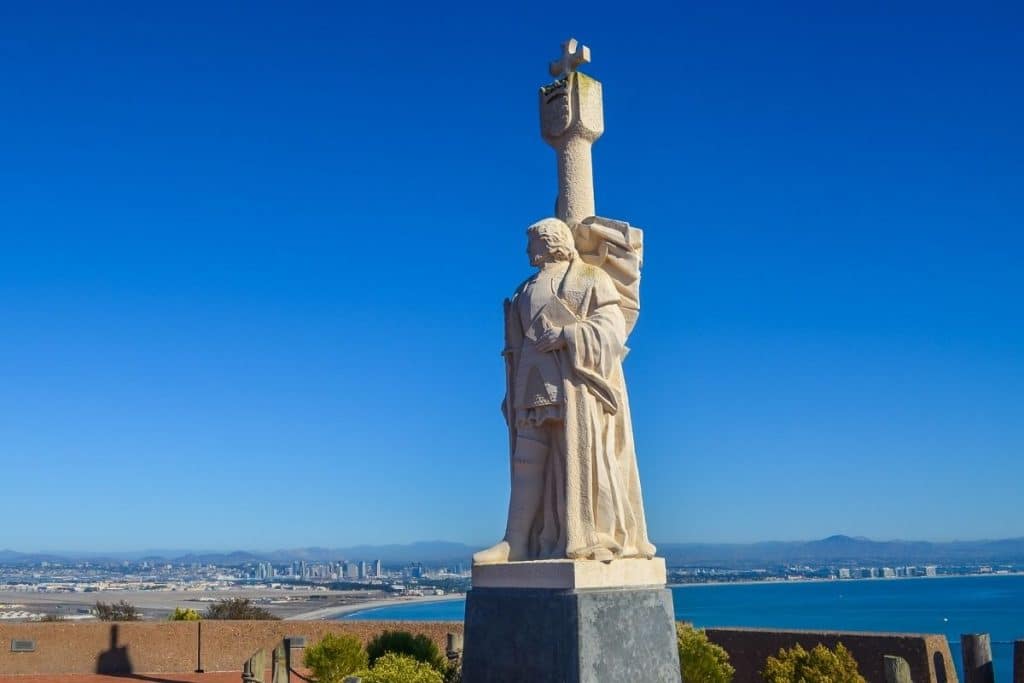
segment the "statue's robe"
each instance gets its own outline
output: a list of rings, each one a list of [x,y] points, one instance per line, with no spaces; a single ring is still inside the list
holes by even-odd
[[[628,401],[622,367],[626,352],[627,325],[614,281],[602,269],[575,258],[556,287],[557,299],[566,307],[568,321],[560,321],[567,347],[551,352],[560,375],[558,396],[562,419],[551,424],[551,444],[544,465],[544,487],[541,503],[532,524],[529,539],[529,559],[564,558],[591,558],[598,549],[606,549],[616,557],[653,557],[656,548],[648,541]],[[516,378],[524,376],[518,365],[534,335],[521,321],[518,298],[523,295],[528,279],[505,304],[506,330],[507,392],[503,407],[509,427],[511,448],[515,449],[517,432],[529,412],[518,406]]]

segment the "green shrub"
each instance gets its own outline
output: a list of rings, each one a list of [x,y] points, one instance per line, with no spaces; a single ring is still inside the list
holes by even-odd
[[[411,656],[389,652],[379,657],[371,669],[358,671],[354,675],[360,677],[363,683],[444,683],[444,677],[436,668]]]
[[[97,617],[102,621],[137,621],[142,618],[135,606],[124,600],[114,603],[96,602],[94,611]]]
[[[168,620],[171,621],[197,621],[201,620],[201,616],[195,609],[189,608],[182,608],[175,608],[174,612],[169,615]]]
[[[780,649],[778,657],[769,657],[762,675],[766,683],[867,683],[859,673],[857,664],[849,651],[839,642],[833,652],[820,643],[809,652],[805,650],[798,644],[792,649]]]
[[[457,658],[456,660],[449,662],[446,669],[443,673],[444,683],[462,683],[462,673],[461,660]]]
[[[735,670],[729,663],[729,656],[722,647],[709,641],[704,631],[696,629],[688,624],[678,624],[677,629],[677,639],[682,681],[686,683],[731,683]]]
[[[245,598],[226,598],[218,601],[209,606],[202,616],[204,619],[219,620],[277,620],[280,618],[275,616],[266,609],[258,606],[249,599]]]
[[[368,665],[368,658],[359,640],[354,637],[345,635],[336,635],[328,633],[318,643],[306,648],[303,658],[304,666],[310,670],[318,683],[340,683],[343,679],[359,669],[365,669]]]
[[[392,653],[409,656],[432,667],[439,672],[444,672],[447,668],[447,663],[436,644],[429,638],[423,634],[415,635],[407,631],[385,631],[368,642],[367,649],[370,666],[374,666],[376,661],[388,653]]]

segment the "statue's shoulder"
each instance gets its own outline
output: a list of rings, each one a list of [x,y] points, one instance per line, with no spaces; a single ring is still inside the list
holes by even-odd
[[[573,262],[572,266],[566,276],[574,281],[574,286],[582,288],[589,288],[591,287],[603,290],[610,288],[614,289],[614,283],[611,277],[601,268],[597,266],[586,262],[581,259]]]
[[[602,268],[581,260],[576,260],[568,271],[560,293],[562,297],[579,308],[588,298],[593,306],[600,306],[620,303],[620,298],[613,280]]]
[[[537,279],[539,273],[533,273],[518,285],[514,292],[510,298],[513,301],[521,295],[528,285],[529,285]]]

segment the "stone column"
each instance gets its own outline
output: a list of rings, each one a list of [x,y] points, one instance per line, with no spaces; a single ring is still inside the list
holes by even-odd
[[[965,683],[994,683],[994,676],[990,635],[985,633],[983,634],[961,634],[961,641]]]
[[[571,227],[588,217],[596,215],[591,147],[604,131],[601,82],[579,72],[570,71],[565,77],[541,89],[539,98],[540,106],[541,132],[544,140],[555,149],[558,165],[558,196],[555,215]]]
[[[904,659],[898,656],[884,655],[884,667],[886,683],[912,683],[911,672],[908,662]]]

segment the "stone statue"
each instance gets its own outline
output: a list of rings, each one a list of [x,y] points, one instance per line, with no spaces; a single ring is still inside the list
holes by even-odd
[[[665,563],[648,539],[623,368],[627,341],[640,313],[639,285],[643,256],[643,232],[625,222],[595,215],[591,147],[604,130],[600,82],[576,70],[590,61],[590,50],[571,38],[549,70],[556,80],[539,90],[542,138],[556,150],[559,188],[554,215],[527,228],[527,255],[537,270],[504,301],[506,392],[502,407],[510,438],[511,492],[505,536],[497,544],[474,555],[471,589],[466,597],[463,681],[572,683],[618,680],[644,682],[679,680],[679,665],[672,594],[666,587]]]
[[[477,563],[563,558],[608,560],[624,557],[653,557],[655,550],[647,537],[622,361],[626,353],[627,325],[616,284],[605,271],[581,259],[572,230],[558,218],[547,218],[528,228],[528,256],[538,272],[526,280],[505,303],[507,389],[503,406],[511,441],[512,488],[506,533],[502,542],[473,556]]]
[[[539,91],[543,138],[556,149],[559,176],[558,217],[541,220],[527,229],[529,259],[539,271],[522,283],[505,305],[506,396],[502,405],[510,436],[511,492],[506,534],[499,543],[474,555],[477,564],[544,559],[582,559],[651,558],[656,553],[647,536],[626,388],[622,368],[627,338],[639,314],[639,276],[642,259],[642,232],[624,222],[595,217],[590,145],[604,132],[600,83],[575,70],[590,59],[590,50],[571,39],[564,44],[562,58],[550,65],[551,74],[560,79]]]

